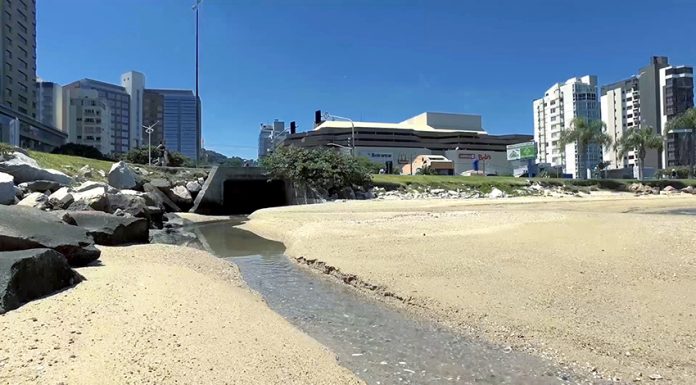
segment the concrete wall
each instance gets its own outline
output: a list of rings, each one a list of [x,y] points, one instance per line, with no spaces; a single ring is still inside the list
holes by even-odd
[[[508,161],[506,152],[492,151],[479,151],[457,150],[445,151],[445,156],[454,162],[454,175],[461,175],[463,172],[473,170],[473,166],[474,160],[478,160],[479,170],[487,174],[506,175],[513,175],[513,165]]]

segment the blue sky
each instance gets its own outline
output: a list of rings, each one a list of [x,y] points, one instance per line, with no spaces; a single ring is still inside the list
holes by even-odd
[[[204,146],[229,155],[255,157],[259,124],[274,120],[297,121],[300,131],[311,129],[314,110],[319,109],[358,120],[397,122],[424,111],[437,111],[482,114],[484,127],[493,134],[532,132],[531,102],[555,82],[590,73],[598,75],[600,84],[616,81],[635,73],[653,55],[667,55],[672,64],[696,65],[696,1],[684,0],[641,1],[501,0],[418,1],[412,0],[315,0],[297,1],[245,0],[204,0],[201,10],[201,88]],[[38,0],[37,5],[37,72],[42,78],[64,84],[85,77],[117,83],[121,73],[134,69],[145,73],[148,88],[194,88],[194,17],[190,0]]]

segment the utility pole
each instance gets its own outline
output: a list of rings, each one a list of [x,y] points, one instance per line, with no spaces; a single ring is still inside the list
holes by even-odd
[[[198,158],[200,154],[201,143],[198,137],[199,133],[202,135],[200,124],[201,117],[200,116],[199,89],[199,9],[203,0],[196,0],[196,2],[193,6],[195,13],[195,92],[196,114],[196,142],[197,149],[194,163],[197,168],[198,164]]]
[[[148,165],[150,166],[152,165],[151,158],[151,135],[153,131],[154,133],[154,128],[159,122],[160,121],[156,121],[155,123],[149,126],[142,125],[144,126],[141,127],[145,128],[145,131],[148,135]]]

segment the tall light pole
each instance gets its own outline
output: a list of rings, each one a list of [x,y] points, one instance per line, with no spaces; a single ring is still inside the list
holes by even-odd
[[[323,116],[325,120],[340,120],[349,121],[351,124],[351,156],[355,157],[355,127],[354,123],[352,119],[335,115],[327,113],[326,112]]]
[[[145,131],[148,135],[148,165],[152,165],[151,158],[151,135],[153,131],[154,133],[154,128],[159,122],[160,121],[156,121],[155,123],[149,126],[142,125],[144,126],[141,127],[145,128]]]
[[[197,168],[200,149],[201,145],[198,135],[201,134],[200,119],[199,87],[199,9],[203,0],[196,0],[195,4],[192,6],[195,11],[195,92],[196,114],[196,142],[197,150],[194,162]]]

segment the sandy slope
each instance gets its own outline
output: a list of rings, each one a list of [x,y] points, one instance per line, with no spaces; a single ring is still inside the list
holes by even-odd
[[[203,252],[174,246],[137,246],[125,248],[105,248],[101,259],[103,266],[78,269],[88,280],[70,290],[33,302],[0,317],[0,383],[5,384],[265,384],[341,384],[359,383],[348,370],[338,366],[333,355],[314,340],[297,330],[267,307],[261,299],[245,287],[236,268]]]
[[[620,197],[612,199],[525,199],[492,201],[380,201],[335,203],[262,210],[252,215],[245,227],[267,237],[285,241],[290,256],[317,259],[409,299],[413,309],[506,344],[555,356],[559,360],[573,363],[581,371],[596,369],[602,374],[628,381],[662,376],[661,383],[696,384],[696,217],[639,213],[673,208],[696,207],[696,197]]]

